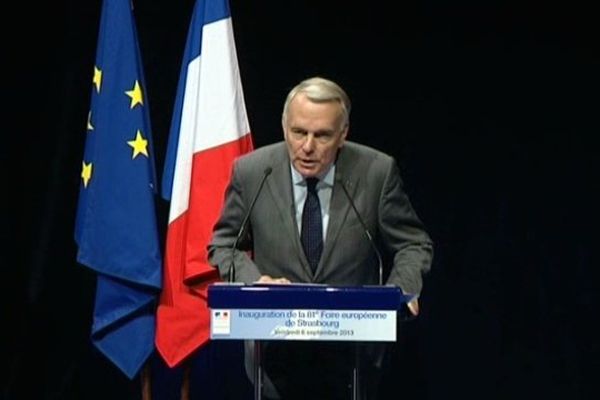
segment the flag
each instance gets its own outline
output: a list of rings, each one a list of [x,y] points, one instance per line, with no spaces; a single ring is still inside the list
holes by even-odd
[[[171,200],[165,254],[163,288],[157,313],[156,347],[168,366],[175,366],[209,341],[210,320],[207,305],[207,286],[219,279],[218,271],[208,264],[206,247],[210,240],[213,226],[220,214],[234,159],[252,150],[253,146],[244,100],[235,47],[229,4],[227,0],[198,0],[195,5],[187,39],[175,104],[163,176],[163,197]]]
[[[156,300],[161,286],[161,260],[155,209],[155,174],[148,105],[134,19],[130,0],[105,0],[103,4],[92,84],[91,106],[88,116],[79,198],[75,229],[75,239],[78,246],[77,261],[95,271],[97,275],[97,283],[91,339],[97,348],[131,379],[135,376],[154,348]]]

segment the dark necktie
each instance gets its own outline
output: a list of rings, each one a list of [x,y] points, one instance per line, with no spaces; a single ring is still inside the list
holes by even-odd
[[[322,220],[320,203],[316,188],[318,182],[318,178],[306,178],[307,188],[307,195],[303,210],[302,218],[301,239],[304,251],[312,271],[315,272],[320,259],[323,248],[322,229]]]

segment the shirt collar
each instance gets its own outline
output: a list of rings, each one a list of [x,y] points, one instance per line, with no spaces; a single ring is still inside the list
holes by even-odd
[[[321,176],[318,176],[319,182],[317,186],[322,187],[322,185],[333,187],[335,174],[335,164],[332,164],[331,166],[325,174]],[[305,179],[295,168],[290,162],[290,166],[293,184],[295,185],[306,186]]]

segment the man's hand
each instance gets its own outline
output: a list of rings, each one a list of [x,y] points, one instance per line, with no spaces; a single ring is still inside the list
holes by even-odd
[[[280,284],[290,284],[291,282],[286,278],[272,278],[271,276],[267,275],[263,275],[254,283],[259,283]]]
[[[416,317],[419,313],[419,306],[418,299],[416,298],[407,303],[407,306],[412,315]]]

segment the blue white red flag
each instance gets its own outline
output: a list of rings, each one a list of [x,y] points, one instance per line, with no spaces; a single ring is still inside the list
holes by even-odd
[[[166,363],[172,368],[208,342],[210,318],[207,303],[207,286],[220,279],[218,273],[208,262],[206,249],[212,235],[212,229],[221,212],[225,189],[229,181],[234,160],[239,156],[252,150],[253,145],[245,105],[236,52],[228,0],[198,0],[195,5],[182,64],[163,177],[163,196],[171,201],[167,237],[163,285],[157,316],[156,346]]]

